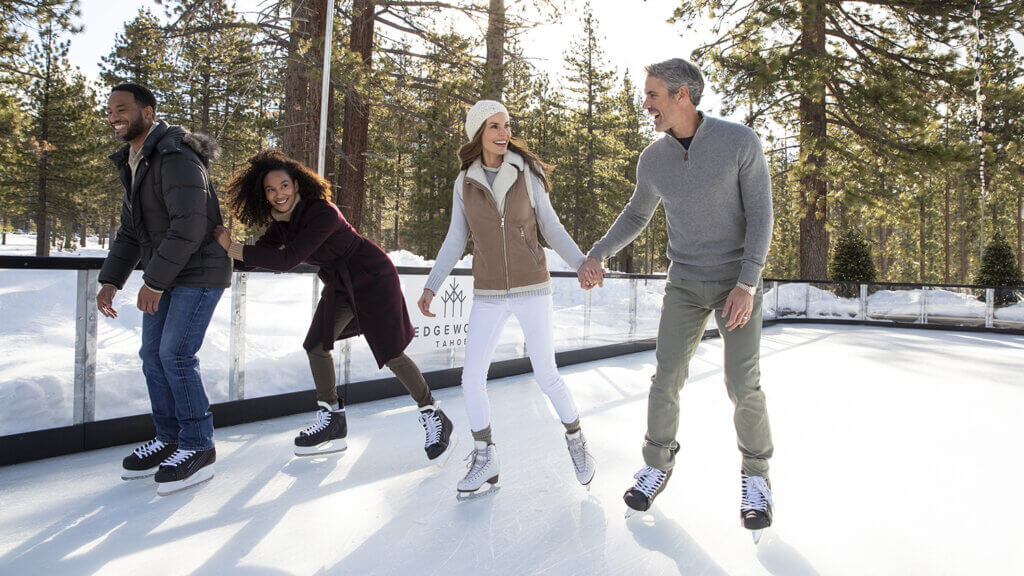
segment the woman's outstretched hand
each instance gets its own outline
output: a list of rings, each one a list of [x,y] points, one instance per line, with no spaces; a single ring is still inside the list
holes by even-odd
[[[230,248],[231,240],[230,232],[226,228],[221,225],[219,225],[214,228],[213,234],[214,238],[223,248],[226,252]]]
[[[436,317],[436,314],[430,312],[430,306],[435,294],[428,289],[424,289],[422,294],[418,302],[418,308],[423,315],[427,317]]]

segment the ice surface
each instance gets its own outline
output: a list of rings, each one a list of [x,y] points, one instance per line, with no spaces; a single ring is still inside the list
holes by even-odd
[[[806,325],[767,327],[762,342],[762,383],[767,395],[777,453],[771,463],[777,522],[756,548],[739,522],[739,466],[730,405],[722,383],[720,339],[702,342],[682,396],[681,451],[674,476],[652,513],[624,521],[621,495],[639,466],[653,351],[562,369],[580,410],[583,429],[599,465],[590,494],[576,483],[557,418],[529,374],[490,382],[492,425],[501,460],[501,491],[490,497],[459,504],[454,495],[470,437],[458,388],[437,393],[463,441],[445,469],[429,466],[422,452],[422,432],[410,399],[396,398],[349,407],[349,451],[342,456],[294,459],[291,438],[312,415],[289,417],[217,430],[217,476],[201,488],[158,499],[152,481],[119,481],[120,460],[130,449],[125,446],[0,468],[0,574],[150,574],[555,575],[866,575],[1024,574],[1013,491],[1024,472],[1022,460],[1013,456],[1024,433],[1023,337],[1005,335],[888,329],[879,327]]]

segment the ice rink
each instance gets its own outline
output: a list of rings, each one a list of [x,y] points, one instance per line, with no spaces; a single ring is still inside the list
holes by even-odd
[[[767,395],[776,449],[772,464],[776,522],[757,547],[739,523],[739,463],[729,402],[722,381],[720,340],[703,341],[682,394],[681,451],[673,477],[652,511],[624,521],[622,495],[639,466],[653,351],[562,369],[580,409],[583,429],[599,465],[591,493],[576,483],[558,419],[529,374],[490,382],[492,425],[501,463],[500,491],[462,504],[454,497],[470,438],[459,389],[437,392],[461,439],[445,468],[429,465],[422,451],[423,433],[410,398],[398,398],[348,407],[349,450],[341,455],[302,459],[291,456],[292,436],[312,418],[307,414],[217,430],[216,476],[209,484],[174,495],[157,498],[152,480],[120,481],[120,460],[131,448],[120,447],[0,468],[0,575],[114,574],[589,575],[942,575],[1024,574],[1020,504],[1024,464],[1015,443],[1024,440],[1024,336],[822,325],[791,325],[766,328],[762,345],[762,383]]]

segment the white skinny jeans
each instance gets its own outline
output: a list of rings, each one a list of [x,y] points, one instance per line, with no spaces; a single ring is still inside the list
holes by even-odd
[[[464,368],[462,378],[462,389],[471,429],[478,432],[487,428],[490,423],[489,402],[486,389],[486,383],[488,368],[505,323],[510,315],[515,315],[523,331],[528,353],[535,377],[541,389],[549,398],[564,425],[577,421],[579,414],[569,390],[557,370],[553,342],[553,307],[551,294],[498,300],[475,299],[473,304],[469,320]]]

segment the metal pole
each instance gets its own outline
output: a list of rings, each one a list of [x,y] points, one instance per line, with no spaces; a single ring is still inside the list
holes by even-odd
[[[73,424],[79,424],[95,421],[95,388],[97,329],[97,314],[96,301],[99,270],[78,270],[76,301],[76,327],[75,350]]]
[[[927,303],[929,290],[927,286],[922,286],[921,291],[921,304],[919,316],[919,323],[927,324]]]
[[[591,306],[592,294],[592,289],[585,292],[584,315],[584,328],[583,339],[585,343],[588,340],[590,332]]]
[[[858,320],[865,320],[867,317],[867,294],[868,284],[859,284],[859,305]]]
[[[629,334],[628,338],[631,342],[635,338],[637,330],[638,298],[638,290],[637,281],[634,277],[629,279],[630,287],[630,315]]]
[[[245,335],[246,325],[246,293],[248,273],[244,272],[237,272],[233,275],[231,290],[231,308],[229,354],[230,358],[229,375],[229,400],[240,400],[245,398],[245,355],[246,339]]]
[[[320,106],[320,123],[317,168],[318,175],[324,177],[325,167],[325,153],[327,130],[327,122],[328,112],[331,63],[331,50],[333,42],[333,32],[334,0],[328,0],[327,4],[326,25],[324,40],[324,55],[322,69],[322,80]]]
[[[319,302],[320,296],[320,284],[318,276],[314,274],[313,278],[312,291],[312,315],[315,317],[317,307]]]
[[[985,321],[985,328],[991,328],[994,326],[994,302],[995,296],[993,288],[986,288],[985,291],[986,300]]]

